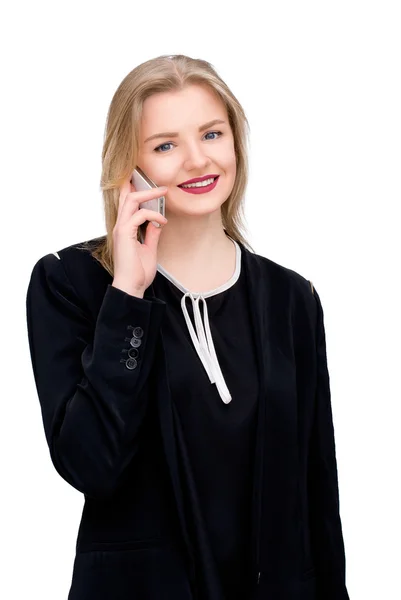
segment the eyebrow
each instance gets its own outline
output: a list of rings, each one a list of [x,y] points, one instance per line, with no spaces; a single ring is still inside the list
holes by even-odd
[[[145,143],[157,138],[176,137],[178,137],[178,132],[161,132],[163,133],[158,133],[151,136],[147,138],[144,142]],[[219,119],[215,119],[211,121],[210,121],[199,127],[198,131],[201,132],[216,124],[223,124],[226,122],[223,120]]]

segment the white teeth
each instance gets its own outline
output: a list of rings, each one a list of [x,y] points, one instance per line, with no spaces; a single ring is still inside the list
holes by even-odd
[[[185,185],[180,186],[186,188],[197,187],[203,187],[211,184],[214,180],[214,178],[210,178],[210,179],[204,181],[186,185]]]

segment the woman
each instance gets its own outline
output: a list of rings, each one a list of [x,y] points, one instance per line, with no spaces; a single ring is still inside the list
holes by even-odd
[[[135,68],[120,84],[109,109],[104,145],[102,179],[107,235],[43,256],[33,268],[27,295],[27,320],[32,363],[52,462],[60,475],[86,497],[78,535],[69,600],[222,599],[346,600],[345,559],[339,508],[337,472],[322,306],[310,280],[249,250],[240,232],[242,204],[248,176],[246,148],[247,121],[241,106],[209,63],[180,55],[158,57]],[[147,191],[136,191],[130,180],[136,165],[161,187]],[[166,219],[139,204],[162,195],[166,198]],[[191,179],[207,181],[191,187]]]

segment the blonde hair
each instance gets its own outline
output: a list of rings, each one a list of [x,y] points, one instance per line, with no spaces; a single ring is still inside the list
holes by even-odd
[[[194,59],[184,55],[163,55],[145,62],[133,69],[122,81],[114,94],[108,111],[103,144],[101,185],[107,234],[92,241],[92,247],[88,241],[80,249],[89,249],[93,255],[113,277],[113,244],[112,233],[117,219],[120,189],[121,185],[131,175],[137,164],[140,125],[143,103],[147,98],[156,93],[180,90],[191,84],[205,84],[218,95],[225,105],[233,134],[236,158],[236,176],[232,192],[221,208],[223,226],[229,236],[254,251],[240,231],[245,228],[243,220],[243,199],[248,180],[248,162],[247,149],[249,125],[243,109],[236,98],[216,72],[211,64],[202,59]],[[138,228],[138,242],[140,233]]]

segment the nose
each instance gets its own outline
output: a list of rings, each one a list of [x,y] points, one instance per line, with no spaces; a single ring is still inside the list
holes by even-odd
[[[184,166],[185,170],[189,172],[192,170],[199,170],[203,169],[208,166],[211,162],[210,158],[205,153],[205,149],[201,147],[201,145],[196,142],[188,143],[185,152],[185,162]]]

